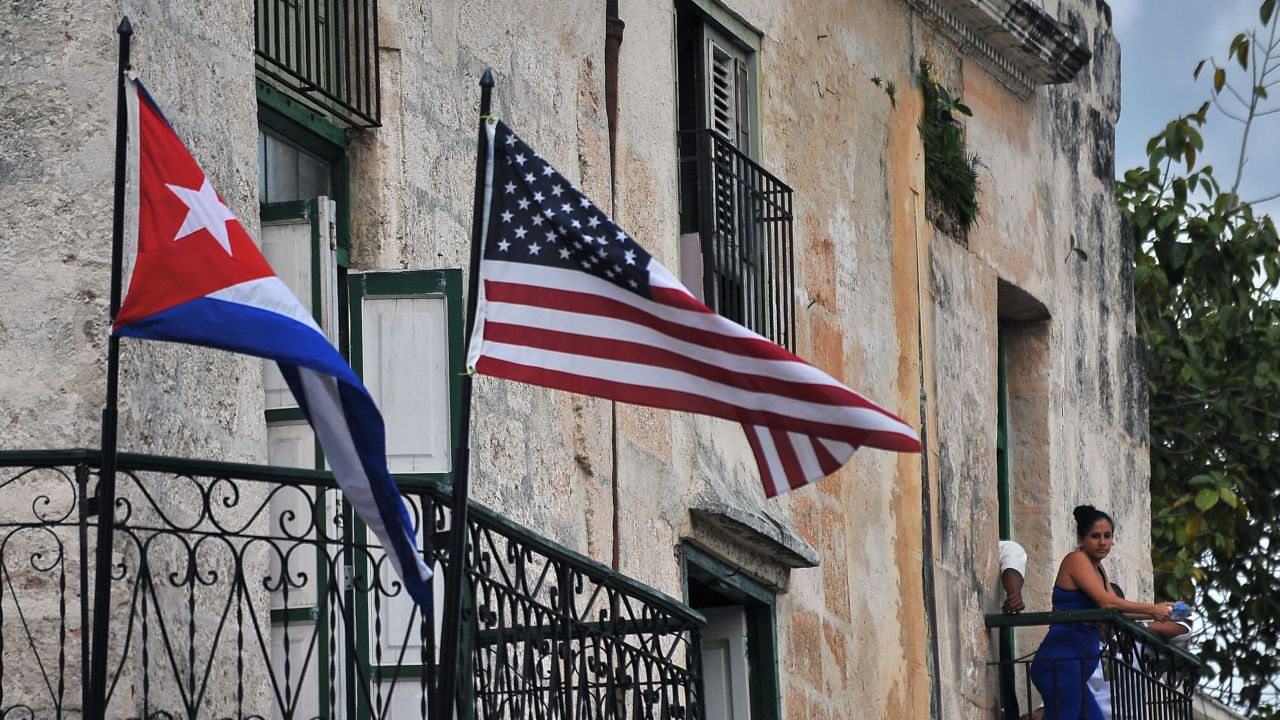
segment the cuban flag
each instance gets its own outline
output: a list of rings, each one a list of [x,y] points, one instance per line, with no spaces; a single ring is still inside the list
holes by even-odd
[[[304,307],[276,275],[139,81],[131,80],[128,89],[137,118],[133,138],[139,169],[138,251],[131,282],[112,329],[115,335],[193,344],[275,360],[317,436],[342,492],[383,546],[411,596],[421,607],[428,607],[430,571],[419,551],[407,508],[386,466],[384,421],[368,391]]]

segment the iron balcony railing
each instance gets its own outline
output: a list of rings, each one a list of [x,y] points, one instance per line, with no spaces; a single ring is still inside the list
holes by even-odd
[[[255,0],[255,47],[257,73],[288,90],[298,99],[354,127],[373,127],[381,125],[380,68],[377,0]]]
[[[985,625],[999,635],[1000,659],[991,665],[999,670],[1000,687],[998,719],[1009,720],[1036,716],[1034,712],[1041,704],[1050,705],[1068,693],[1092,693],[1111,705],[1110,717],[1127,720],[1192,720],[1193,700],[1200,677],[1201,663],[1195,656],[1119,612],[1112,610],[1086,610],[1082,611],[987,615]],[[1048,699],[1042,697],[1028,672],[1035,655],[1033,648],[1012,650],[1014,628],[1047,626],[1052,624],[1086,625],[1098,631],[1101,642],[1101,653],[1074,658],[1060,658],[1055,662],[1078,664],[1080,672],[1054,674],[1055,679],[1082,675],[1087,678],[1096,666],[1101,668],[1101,679],[1094,680],[1097,693],[1077,683],[1069,688],[1055,686]]]
[[[89,664],[106,662],[108,679],[107,718],[426,718],[433,701],[444,577],[451,568],[443,536],[449,529],[449,492],[433,482],[401,480],[425,552],[436,571],[436,604],[424,612],[408,599],[385,557],[346,506],[330,473],[122,454],[119,461],[110,600],[110,642],[106,658],[89,656],[92,600],[97,451],[0,452],[0,717],[44,718],[79,717]],[[547,540],[475,503],[468,516],[469,561],[464,588],[464,718],[702,719],[699,642],[703,617],[680,602]]]
[[[792,197],[791,188],[757,164],[716,131],[708,129],[681,133],[682,164],[695,166],[694,172],[681,171],[682,178],[696,180],[696,217],[702,252],[703,298],[712,309],[789,349],[795,350],[795,284]]]

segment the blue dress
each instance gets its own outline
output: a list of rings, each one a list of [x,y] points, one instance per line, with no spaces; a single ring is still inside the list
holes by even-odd
[[[1030,666],[1029,675],[1044,701],[1047,720],[1105,720],[1097,701],[1085,684],[1100,662],[1100,640],[1098,628],[1088,624],[1053,624],[1049,629]],[[1055,585],[1052,594],[1053,611],[1097,609],[1098,605],[1081,590],[1065,590]]]

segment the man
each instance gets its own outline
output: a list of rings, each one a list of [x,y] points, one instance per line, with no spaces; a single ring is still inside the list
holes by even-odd
[[[1015,541],[1003,540],[999,542],[1000,581],[1005,593],[1005,599],[1001,610],[1007,614],[1017,614],[1024,610],[1024,605],[1021,594],[1024,583],[1025,566],[1027,561],[1027,554],[1024,548]]]
[[[1011,540],[1000,540],[999,545],[1000,583],[1005,593],[1002,611],[1007,614],[1016,614],[1022,612],[1025,607],[1022,597],[1027,553],[1021,545]],[[1013,670],[1012,629],[999,631],[999,650],[1002,663],[1010,663],[1008,673],[1001,672],[1001,698],[1006,718],[1019,718],[1019,706],[1016,691],[1016,681]]]

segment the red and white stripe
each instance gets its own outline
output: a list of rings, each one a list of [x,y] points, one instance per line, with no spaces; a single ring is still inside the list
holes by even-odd
[[[766,494],[771,497],[825,477],[840,468],[858,447],[867,446],[902,452],[920,452],[918,434],[904,422],[781,347],[706,308],[654,259],[649,265],[652,301],[586,273],[524,263],[484,260],[481,269],[481,292],[468,365],[483,374],[636,404],[704,414],[742,422],[757,460]]]

